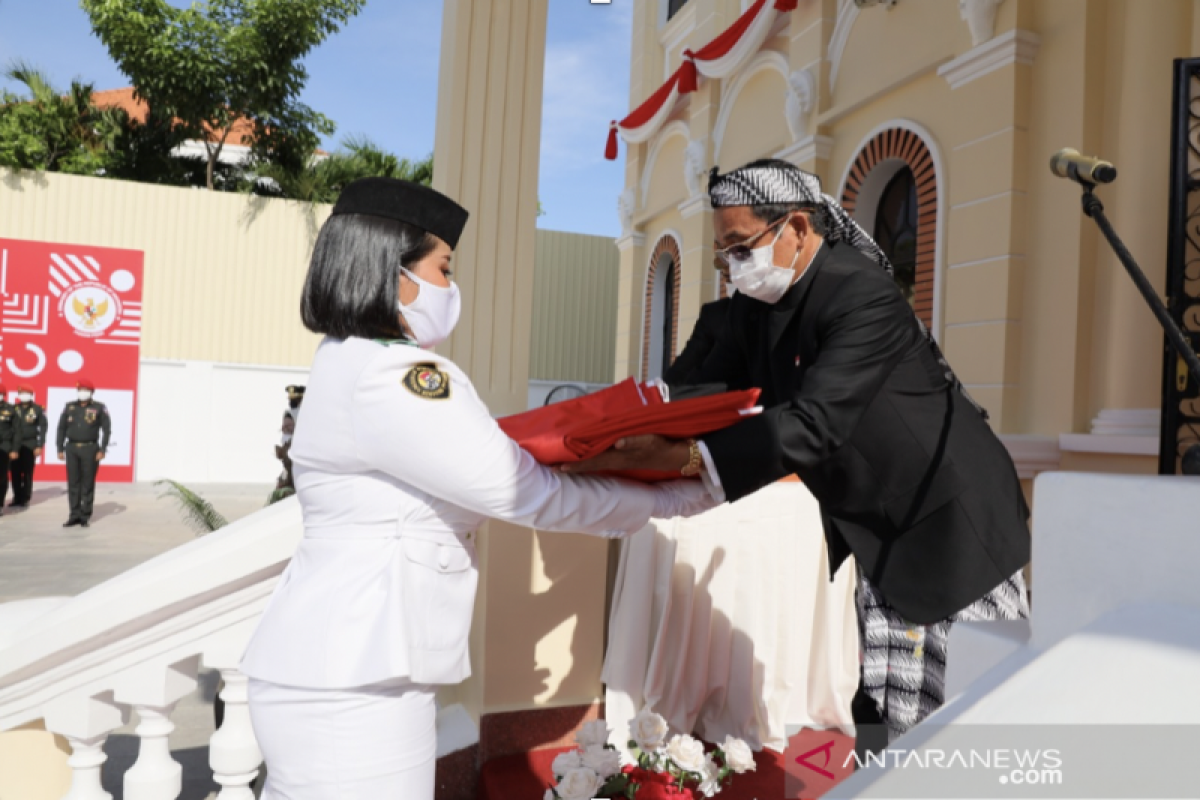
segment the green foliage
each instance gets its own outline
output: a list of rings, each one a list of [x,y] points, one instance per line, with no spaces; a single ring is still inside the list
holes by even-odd
[[[53,87],[45,74],[22,62],[16,62],[5,71],[5,77],[24,84],[30,96],[24,97],[5,91],[0,94],[0,166],[88,175],[102,174],[112,165],[121,135],[128,122],[127,114],[118,109],[99,109],[92,100],[92,86],[73,80],[69,92],[63,93]]]
[[[300,165],[261,161],[252,169],[259,180],[253,184],[253,192],[315,203],[334,203],[347,183],[365,177],[391,177],[413,181],[428,186],[432,183],[433,166],[432,155],[422,160],[412,161],[384,151],[365,137],[351,137],[346,139],[338,150],[321,159],[312,152]]]
[[[168,479],[155,481],[154,486],[165,487],[159,498],[170,497],[175,499],[183,512],[185,521],[201,535],[211,532],[228,525],[228,521],[206,500],[178,482]]]
[[[295,494],[295,490],[290,487],[284,487],[273,490],[269,496],[267,506],[272,505]]]
[[[206,0],[183,10],[163,0],[80,0],[94,30],[120,68],[133,81],[137,95],[164,117],[179,119],[190,138],[204,139],[203,131],[221,132],[221,140],[206,144],[208,151],[208,187],[213,188],[217,160],[234,121],[246,120],[253,124],[255,145],[268,152],[301,153],[315,149],[321,135],[332,135],[334,123],[297,100],[309,76],[301,59],[362,9],[366,0]]]

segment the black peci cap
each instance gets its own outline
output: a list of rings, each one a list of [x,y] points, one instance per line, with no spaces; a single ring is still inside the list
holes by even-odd
[[[361,214],[393,219],[413,225],[439,237],[454,249],[470,214],[454,201],[437,191],[419,184],[394,178],[374,177],[356,180],[345,187],[332,211],[332,215],[347,214]]]

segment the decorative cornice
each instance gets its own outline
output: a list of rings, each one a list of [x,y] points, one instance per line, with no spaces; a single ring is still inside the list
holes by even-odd
[[[967,23],[972,36],[972,46],[979,46],[993,37],[996,12],[1003,0],[959,0],[960,15]]]
[[[678,206],[678,210],[684,219],[690,218],[701,212],[711,212],[712,208],[707,193],[703,192],[686,200]]]
[[[817,87],[817,79],[811,69],[794,70],[787,78],[789,89],[785,104],[785,114],[790,133],[794,142],[800,140],[806,132],[805,119],[816,103]]]
[[[619,251],[623,253],[635,247],[642,247],[645,243],[645,235],[641,233],[632,233],[616,239],[615,243]]]
[[[1118,455],[1155,456],[1159,454],[1159,438],[1155,436],[1099,434],[1061,434],[1059,438],[1059,448],[1065,452],[1077,452]]]
[[[774,154],[774,157],[786,160],[799,166],[811,161],[826,161],[830,159],[835,141],[831,137],[820,135],[812,135]]]
[[[1031,31],[1014,29],[983,43],[941,66],[937,73],[946,79],[952,89],[957,89],[985,75],[1015,63],[1032,64],[1040,46],[1040,37]]]

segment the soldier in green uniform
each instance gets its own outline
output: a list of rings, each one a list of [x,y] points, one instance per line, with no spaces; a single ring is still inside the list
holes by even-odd
[[[16,409],[7,400],[8,395],[6,387],[0,382],[0,460],[0,504],[0,515],[3,515],[3,506],[6,501],[9,483],[9,472],[10,454],[14,449],[14,444],[16,420]]]
[[[57,434],[57,448],[60,461],[66,459],[69,487],[70,516],[63,527],[78,525],[88,527],[93,508],[96,477],[100,461],[105,457],[111,431],[110,417],[105,405],[93,399],[94,385],[88,380],[78,380],[78,401],[67,404],[60,417]]]
[[[17,388],[19,401],[15,406],[16,422],[12,448],[9,452],[14,497],[9,506],[26,508],[31,500],[33,479],[36,460],[43,453],[48,426],[44,409],[34,401],[34,389],[28,385],[22,385]]]

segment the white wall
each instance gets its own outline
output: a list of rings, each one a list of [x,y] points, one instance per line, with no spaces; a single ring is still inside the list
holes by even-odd
[[[182,482],[247,483],[273,483],[283,467],[274,457],[274,446],[279,443],[283,412],[287,403],[285,387],[292,384],[307,384],[308,370],[304,368],[225,364],[197,361],[143,360],[140,365],[136,481],[151,481],[166,477]]]

